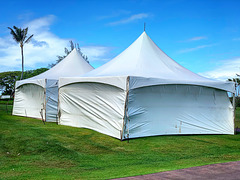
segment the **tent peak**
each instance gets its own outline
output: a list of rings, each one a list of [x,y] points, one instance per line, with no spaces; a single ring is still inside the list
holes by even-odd
[[[146,32],[147,31],[142,31],[144,32],[140,35],[148,36]]]

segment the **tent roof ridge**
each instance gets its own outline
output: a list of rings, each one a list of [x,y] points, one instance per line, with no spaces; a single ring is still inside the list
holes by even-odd
[[[143,39],[145,35],[148,35],[144,32],[146,31],[144,31],[141,36],[142,36],[140,47],[140,48],[138,52],[137,59],[137,64],[139,61],[140,56],[142,53],[143,43]]]

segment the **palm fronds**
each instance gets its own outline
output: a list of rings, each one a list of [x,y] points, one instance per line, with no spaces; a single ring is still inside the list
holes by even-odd
[[[32,35],[28,37],[26,41],[23,43],[29,43],[32,37],[33,37],[33,33]]]
[[[24,45],[25,43],[29,43],[32,37],[33,37],[33,33],[31,36],[27,37],[28,30],[28,26],[27,28],[19,28],[15,26],[13,26],[13,29],[9,27],[7,28],[10,29],[10,33],[15,41],[18,43],[21,43],[19,44]]]
[[[9,27],[7,28],[10,29],[10,34],[12,34],[13,39],[18,43],[19,43],[21,48],[22,62],[22,68],[21,81],[23,77],[24,67],[24,62],[23,47],[25,43],[29,43],[31,39],[33,36],[33,34],[28,37],[27,38],[28,28],[29,27],[25,28],[19,28],[15,26],[13,26],[13,29]]]

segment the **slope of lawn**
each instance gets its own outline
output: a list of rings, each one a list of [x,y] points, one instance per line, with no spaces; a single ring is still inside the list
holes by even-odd
[[[130,142],[118,140],[91,130],[57,125],[54,123],[48,123],[45,125],[39,120],[29,118],[6,115],[6,105],[0,103],[0,179],[99,179],[105,179],[146,174],[209,164],[216,163],[240,160],[240,135],[205,135],[183,136],[163,136],[132,139]],[[240,109],[236,113],[238,121],[240,117]],[[12,106],[8,106],[10,111]]]

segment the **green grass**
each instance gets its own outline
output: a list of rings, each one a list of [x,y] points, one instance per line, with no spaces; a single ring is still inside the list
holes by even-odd
[[[4,104],[11,105],[13,104],[13,100],[11,99],[9,100],[0,100],[0,104]]]
[[[236,127],[240,128],[240,107],[237,107],[235,114],[236,119],[235,120],[235,127]]]
[[[54,123],[48,123],[45,125],[39,120],[29,118],[6,115],[6,106],[0,103],[0,179],[99,179],[105,179],[130,176],[139,175],[177,169],[216,163],[240,160],[240,134],[236,135],[211,135],[177,136],[163,136],[132,139],[130,142],[118,140],[91,130],[57,125]],[[240,120],[240,109],[237,109],[236,118]],[[8,106],[10,111],[12,106]]]

